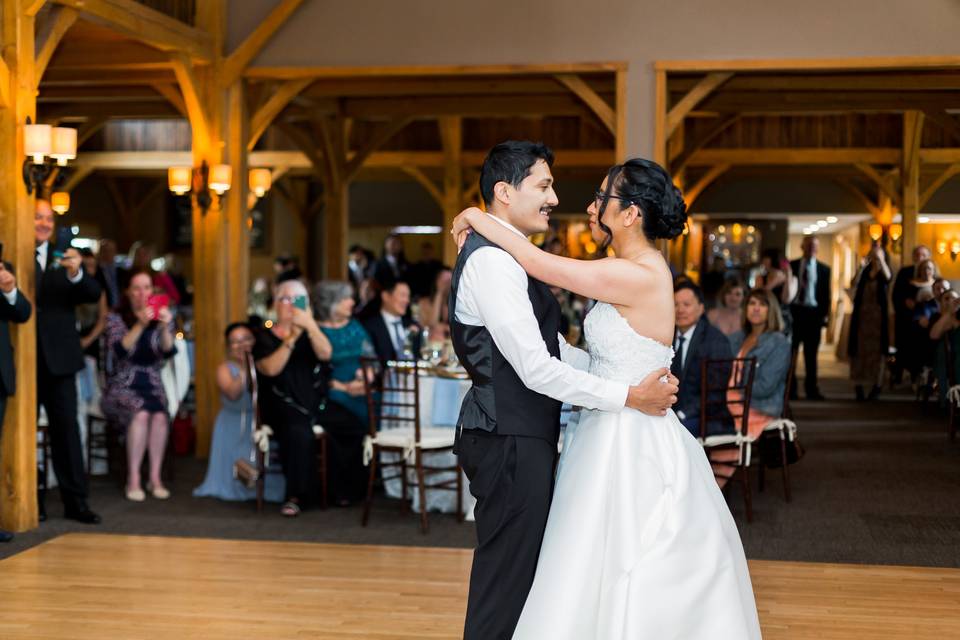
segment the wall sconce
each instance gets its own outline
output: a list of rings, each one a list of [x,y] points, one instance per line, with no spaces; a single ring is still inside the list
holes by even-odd
[[[214,165],[212,170],[204,160],[199,168],[181,167],[168,167],[168,187],[170,191],[180,196],[192,191],[195,196],[197,204],[204,214],[208,211],[212,203],[211,190],[215,192],[218,196],[222,196],[231,186],[232,170],[230,165],[222,164]]]
[[[51,208],[60,215],[66,214],[70,207],[70,195],[66,192],[54,192],[51,196]]]
[[[257,198],[262,198],[272,185],[272,174],[270,169],[264,168],[254,168],[249,170],[248,177],[249,190],[254,193]]]
[[[951,260],[955,262],[959,254],[960,256],[960,241],[955,240],[951,243],[950,250]]]
[[[888,231],[889,237],[891,241],[895,243],[902,237],[903,229],[902,224],[891,224]]]
[[[77,141],[77,129],[65,127],[54,127],[44,124],[33,124],[28,116],[24,129],[23,139],[25,158],[22,170],[22,175],[28,194],[32,193],[47,181],[55,166],[66,167],[69,160],[76,159]],[[62,170],[57,174],[57,182],[65,178],[66,172]]]
[[[939,255],[945,255],[947,248],[947,243],[944,241],[939,241],[936,245],[936,250]]]
[[[869,227],[869,235],[874,242],[878,241],[882,238],[883,232],[883,226],[880,224],[871,224]]]

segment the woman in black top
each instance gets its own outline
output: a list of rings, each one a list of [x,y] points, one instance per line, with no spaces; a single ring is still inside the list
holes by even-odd
[[[259,400],[264,424],[272,427],[279,442],[281,462],[286,480],[286,500],[281,510],[282,515],[293,517],[317,495],[318,473],[314,425],[321,425],[328,435],[328,474],[331,494],[339,505],[359,497],[355,486],[363,486],[363,478],[344,477],[343,468],[363,467],[355,462],[362,461],[362,442],[367,428],[348,411],[326,399],[330,381],[326,368],[333,352],[330,342],[318,326],[310,312],[305,285],[297,280],[288,280],[279,285],[274,303],[277,319],[273,326],[259,332],[253,354],[261,378]]]

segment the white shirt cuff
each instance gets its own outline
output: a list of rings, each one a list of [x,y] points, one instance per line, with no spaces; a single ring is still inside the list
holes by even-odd
[[[17,300],[18,290],[15,288],[14,290],[8,293],[2,292],[4,297],[11,306],[15,305]]]
[[[78,283],[82,280],[84,272],[83,266],[78,271],[75,277],[68,276],[68,281],[74,284]]]

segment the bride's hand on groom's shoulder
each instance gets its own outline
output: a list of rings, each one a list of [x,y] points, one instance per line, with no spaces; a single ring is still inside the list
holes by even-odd
[[[664,368],[650,373],[637,385],[629,388],[626,403],[626,407],[634,409],[649,415],[664,416],[669,408],[677,401],[678,381],[676,377],[672,375],[668,369]]]
[[[458,250],[462,249],[467,237],[472,230],[471,218],[475,215],[485,213],[477,207],[469,207],[456,216],[453,221],[451,232],[458,246]]]

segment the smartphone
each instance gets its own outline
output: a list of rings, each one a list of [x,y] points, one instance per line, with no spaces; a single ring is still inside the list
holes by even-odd
[[[57,229],[56,239],[53,251],[54,258],[62,258],[71,246],[72,242],[75,237],[71,228],[66,226]]]
[[[160,309],[169,306],[169,296],[165,294],[155,294],[148,297],[147,306],[153,309],[155,319],[156,318]]]
[[[308,310],[307,309],[307,296],[300,295],[293,298],[293,306],[304,311]]]

